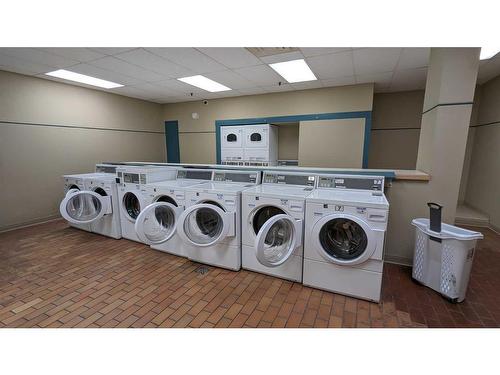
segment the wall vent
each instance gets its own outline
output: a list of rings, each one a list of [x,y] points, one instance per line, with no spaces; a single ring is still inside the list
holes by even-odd
[[[246,49],[254,55],[259,58],[269,56],[292,52],[299,51],[299,48],[295,47],[247,47]]]

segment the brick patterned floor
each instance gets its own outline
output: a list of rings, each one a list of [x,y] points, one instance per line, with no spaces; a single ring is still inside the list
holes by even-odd
[[[479,243],[467,299],[463,304],[451,304],[429,289],[413,283],[410,278],[411,268],[387,264],[384,273],[383,303],[377,304],[305,287],[299,284],[247,271],[234,272],[212,267],[205,273],[200,272],[200,265],[187,260],[152,250],[147,246],[125,240],[115,240],[69,228],[62,220],[0,234],[0,327],[427,327],[500,327],[500,236],[489,230],[482,229],[486,239]]]

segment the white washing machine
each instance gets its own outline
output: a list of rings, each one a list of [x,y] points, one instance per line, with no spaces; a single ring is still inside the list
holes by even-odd
[[[118,206],[117,207],[118,194],[115,181],[116,171],[116,166],[109,164],[96,164],[95,173],[88,173],[73,175],[63,175],[65,196],[59,206],[59,210],[61,214],[69,223],[73,227],[115,238],[121,238],[120,220]],[[96,196],[99,195],[104,198]]]
[[[135,229],[135,222],[142,209],[151,203],[146,197],[146,184],[155,182],[175,179],[177,168],[172,167],[152,166],[119,166],[117,169],[118,193],[120,210],[120,218],[122,237],[139,242],[142,242],[137,235]]]
[[[378,302],[381,295],[383,264],[384,242],[388,216],[389,205],[384,193],[384,178],[376,176],[320,175],[318,182],[318,187],[306,200],[306,224],[303,284],[321,289]]]
[[[186,188],[212,180],[212,170],[204,169],[183,169],[177,171],[177,175],[176,180],[162,181],[145,185],[145,195],[149,205],[142,210],[138,216],[135,223],[135,229],[140,241],[150,245],[154,249],[180,256],[186,256],[182,242],[176,232],[176,225],[179,215],[184,211],[186,204]]]
[[[250,171],[214,170],[212,182],[193,186],[187,189],[186,196],[187,209],[180,215],[177,225],[177,232],[184,245],[187,256],[190,260],[233,270],[239,270],[241,266],[241,191],[260,183],[260,171]]]
[[[262,184],[246,190],[242,194],[242,268],[302,283],[303,243],[303,230],[305,215],[305,199],[313,192],[316,185],[316,176],[311,174],[294,172],[281,172],[265,171],[263,177]]]

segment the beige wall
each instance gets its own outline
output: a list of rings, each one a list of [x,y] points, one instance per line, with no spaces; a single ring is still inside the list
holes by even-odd
[[[299,140],[299,123],[282,123],[278,125],[278,159],[283,160],[298,160]]]
[[[179,120],[180,146],[181,162],[205,163],[215,161],[215,120],[306,114],[356,111],[371,111],[373,102],[373,84],[364,84],[360,85],[315,89],[239,97],[233,97],[211,100],[205,105],[201,101],[170,104],[164,105],[164,120]],[[198,113],[199,119],[191,118],[194,112]]]
[[[58,215],[58,206],[63,193],[61,175],[69,173],[85,173],[93,171],[96,162],[130,160],[165,161],[165,144],[163,118],[161,105],[89,89],[7,72],[0,71],[0,176],[0,192],[2,212],[0,216],[0,230],[44,220]]]
[[[374,168],[401,169],[414,169],[416,164],[423,106],[424,94],[423,90],[389,93],[379,93],[374,95],[373,111],[372,116],[372,127],[368,168]]]
[[[489,215],[490,223],[495,229],[500,231],[500,103],[500,76],[499,76],[482,85],[480,102],[477,117],[477,122],[472,129],[474,133],[472,151],[470,157],[470,165],[467,182],[467,188],[465,194],[465,203]]]
[[[343,119],[339,120],[328,120],[306,121],[300,122],[299,150],[298,154],[299,166],[304,167],[322,167],[329,168],[333,167],[342,168],[362,168],[364,137],[365,123],[365,119]]]

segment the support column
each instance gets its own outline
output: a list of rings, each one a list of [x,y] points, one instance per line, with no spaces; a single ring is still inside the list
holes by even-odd
[[[455,216],[470,120],[479,63],[480,48],[432,48],[429,62],[417,162],[417,168],[431,175],[427,199],[444,205],[443,221],[453,224]]]

